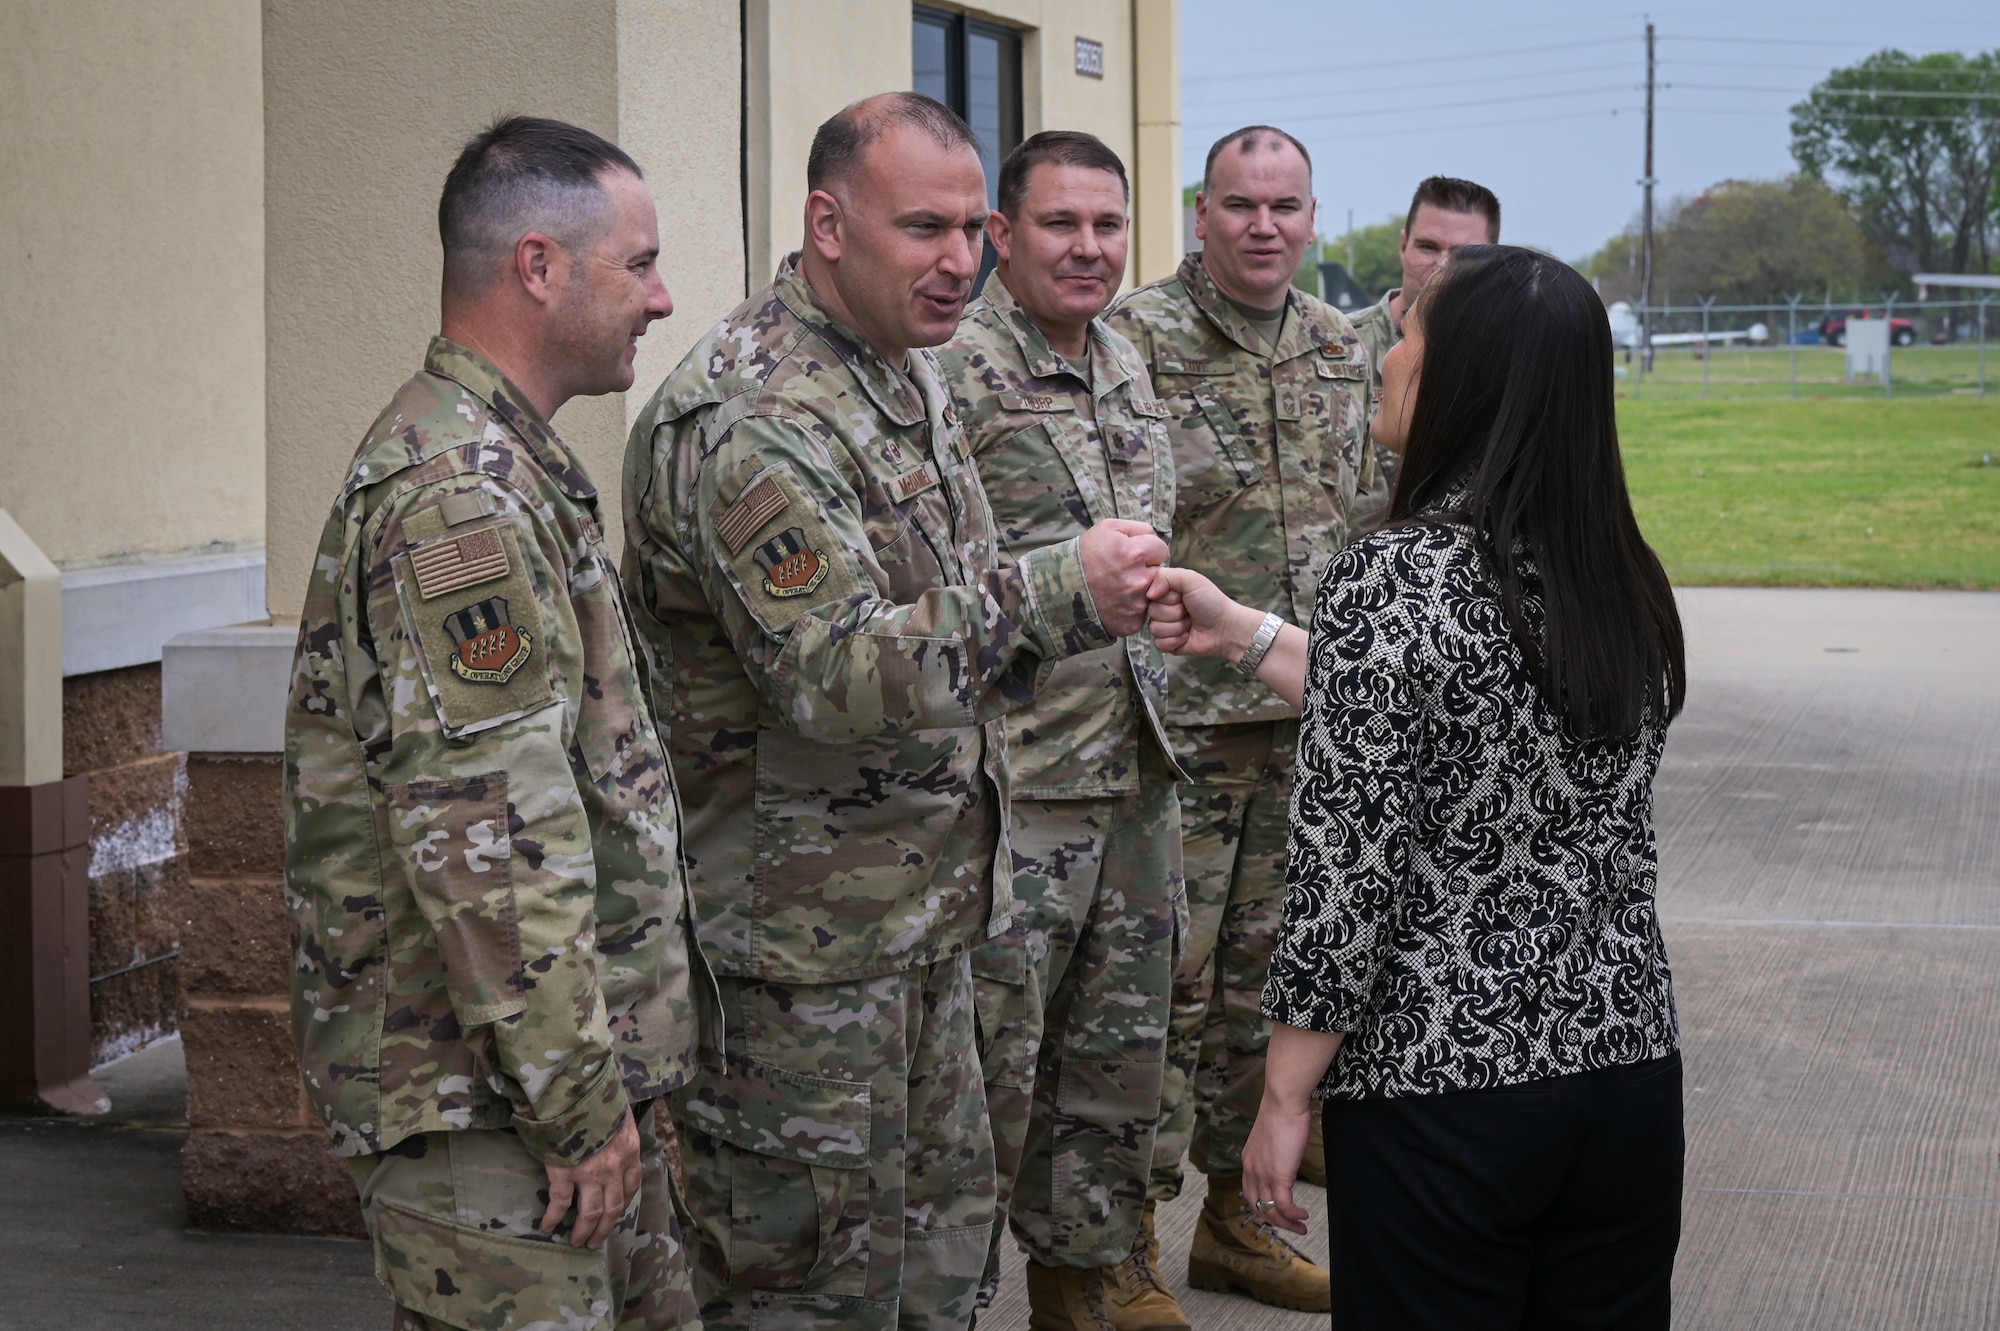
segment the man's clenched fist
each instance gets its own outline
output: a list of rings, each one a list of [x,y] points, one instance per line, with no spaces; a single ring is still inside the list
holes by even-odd
[[[1125,519],[1105,519],[1092,526],[1080,539],[1079,547],[1087,583],[1105,629],[1120,638],[1137,631],[1146,623],[1148,607],[1147,592],[1153,581],[1153,571],[1166,562],[1170,550],[1149,525]]]

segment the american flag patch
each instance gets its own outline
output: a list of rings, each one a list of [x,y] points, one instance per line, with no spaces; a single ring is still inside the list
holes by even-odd
[[[498,530],[487,529],[455,538],[435,541],[413,550],[409,558],[421,592],[426,599],[508,575],[510,565]]]

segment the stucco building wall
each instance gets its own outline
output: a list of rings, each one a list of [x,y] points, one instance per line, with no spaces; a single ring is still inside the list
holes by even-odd
[[[171,5],[135,5],[114,0],[11,1],[0,8],[0,238],[10,266],[0,286],[0,502],[60,568],[160,555],[255,546],[263,537],[263,173],[258,0],[183,0]]]

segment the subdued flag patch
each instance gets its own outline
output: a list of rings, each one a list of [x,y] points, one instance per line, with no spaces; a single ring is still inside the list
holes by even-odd
[[[490,528],[458,537],[434,541],[411,551],[410,560],[421,593],[427,600],[456,590],[506,576],[509,571],[508,557],[497,530]]]
[[[728,547],[732,556],[740,552],[743,545],[767,522],[785,509],[790,502],[775,479],[767,475],[741,495],[717,525],[717,534]]]

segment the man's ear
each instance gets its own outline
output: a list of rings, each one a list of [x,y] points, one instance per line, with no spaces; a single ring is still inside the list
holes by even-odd
[[[530,297],[540,303],[553,303],[567,274],[569,259],[567,251],[555,240],[543,233],[531,231],[522,236],[516,245],[514,253],[514,276]]]
[[[805,207],[806,243],[822,261],[836,262],[842,255],[844,247],[844,210],[840,201],[829,191],[817,190],[809,194]]]
[[[992,242],[999,259],[1011,262],[1011,222],[1004,213],[996,209],[988,214],[985,229],[985,237]]]
[[[1206,240],[1206,227],[1207,197],[1204,191],[1197,191],[1195,198],[1195,216],[1196,238]]]

